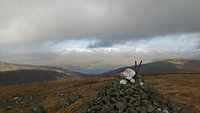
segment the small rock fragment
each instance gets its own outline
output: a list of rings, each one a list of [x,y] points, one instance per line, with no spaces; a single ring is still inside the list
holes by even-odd
[[[67,107],[68,106],[73,103],[71,100],[72,99],[67,98],[65,99],[58,104],[57,106],[62,109],[63,108]]]
[[[165,109],[161,111],[165,112],[163,113],[169,113],[168,110]]]
[[[143,86],[145,84],[142,82],[140,82],[140,85]]]
[[[16,99],[15,100],[19,98],[20,97],[15,97],[12,99]]]
[[[156,109],[159,111],[161,111],[161,109],[159,108]]]
[[[48,113],[44,110],[43,106],[36,104],[34,104],[33,103],[32,108],[29,112],[30,113]]]
[[[136,80],[132,78],[130,81],[132,83],[136,82],[134,81]]]
[[[150,112],[151,112],[155,110],[153,106],[149,105],[148,104],[147,111]]]
[[[62,96],[66,96],[65,95],[61,93],[59,96],[64,97]]]
[[[122,103],[123,102],[119,102],[115,104],[118,109],[124,111],[126,108],[127,107],[126,104]]]
[[[126,80],[122,79],[121,81],[120,79],[120,84],[126,84],[128,82]]]
[[[130,95],[134,93],[134,90],[131,88],[128,89],[124,92],[128,95]]]

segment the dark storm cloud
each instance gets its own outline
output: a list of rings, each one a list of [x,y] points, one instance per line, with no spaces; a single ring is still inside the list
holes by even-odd
[[[157,36],[162,36],[174,34],[191,33],[200,32],[200,0],[167,0],[163,1],[159,0],[150,0],[146,1],[142,0],[71,0],[51,0],[47,1],[37,0],[22,0],[18,1],[0,0],[0,45],[9,45],[24,44],[38,42],[43,42],[57,40],[77,40],[85,38],[93,40],[100,40],[95,43],[90,44],[88,47],[93,48],[103,46],[107,47],[117,43],[132,40],[148,39]]]

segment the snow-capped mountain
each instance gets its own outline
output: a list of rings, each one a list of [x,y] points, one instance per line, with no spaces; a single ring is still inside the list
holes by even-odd
[[[84,48],[68,48],[66,49],[60,53],[63,54],[71,54],[74,53],[72,54],[77,53],[115,53],[124,52],[120,49],[116,48],[94,48],[90,49]]]

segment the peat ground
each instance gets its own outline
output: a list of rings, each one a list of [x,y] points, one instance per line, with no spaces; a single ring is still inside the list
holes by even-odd
[[[4,111],[7,113],[25,113],[31,109],[32,109],[32,105],[37,104],[43,106],[46,111],[50,113],[77,113],[81,108],[89,99],[93,95],[97,93],[101,87],[105,86],[111,81],[112,81],[118,78],[114,76],[112,77],[105,77],[85,78],[77,79],[61,80],[41,83],[25,84],[21,85],[7,86],[0,86],[0,112]],[[144,80],[149,83],[154,87],[158,89],[160,93],[172,100],[180,104],[186,105],[188,108],[190,113],[196,113],[200,112],[200,84],[199,82],[200,78],[200,74],[164,74],[160,75],[143,75]]]

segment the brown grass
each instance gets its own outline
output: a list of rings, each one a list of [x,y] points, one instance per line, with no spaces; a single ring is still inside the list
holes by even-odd
[[[116,79],[118,77],[96,77],[94,78],[77,79],[63,80],[55,81],[42,83],[38,83],[22,85],[8,86],[0,87],[0,100],[4,100],[7,99],[11,100],[15,97],[19,97],[30,96],[34,94],[46,94],[44,95],[36,96],[35,100],[38,100],[38,103],[42,105],[50,113],[77,113],[80,109],[88,100],[90,96],[96,94],[100,88],[106,85],[111,81]],[[146,82],[148,82],[155,85],[153,87],[157,88],[159,91],[167,97],[180,104],[185,104],[189,105],[189,109],[190,113],[196,113],[200,112],[200,84],[199,82],[200,78],[200,74],[166,74],[164,75],[145,75],[143,76]],[[67,107],[62,109],[58,109],[56,105],[67,97],[74,98],[78,96],[80,97],[73,103]],[[8,113],[22,113],[27,112],[27,110],[31,108],[31,105],[25,105],[27,106],[22,106],[9,110]],[[64,97],[59,95],[64,94]]]
[[[171,75],[160,75],[152,76],[154,75],[144,77],[146,81],[151,83],[158,84],[154,86],[156,88],[164,95],[174,101],[180,104],[185,104],[189,105],[189,112],[192,113],[199,113],[200,111],[200,81],[199,83],[200,78],[200,74],[175,74]]]

